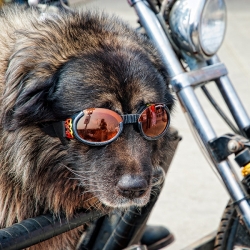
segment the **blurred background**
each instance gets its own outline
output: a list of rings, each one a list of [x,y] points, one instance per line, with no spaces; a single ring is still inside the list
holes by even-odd
[[[172,118],[172,125],[178,129],[183,139],[179,144],[176,154],[167,176],[163,190],[149,220],[149,224],[156,225],[163,225],[167,227],[174,233],[176,240],[166,249],[173,250],[178,250],[183,249],[203,237],[215,231],[219,224],[221,216],[228,200],[229,199],[227,193],[214,172],[203,156],[192,134],[186,121],[185,117],[178,104]],[[223,45],[219,51],[219,56],[222,62],[226,64],[231,79],[248,112],[250,111],[250,0],[226,0],[228,15],[228,22],[226,36]],[[103,10],[109,13],[117,15],[134,27],[137,27],[137,18],[133,9],[128,4],[126,0],[70,0],[70,5],[82,8]],[[213,109],[200,90],[195,90],[208,117],[210,117],[213,125],[218,135],[222,135],[231,131]],[[214,95],[216,99],[228,113],[223,100],[221,100],[217,89],[212,82],[208,87]]]

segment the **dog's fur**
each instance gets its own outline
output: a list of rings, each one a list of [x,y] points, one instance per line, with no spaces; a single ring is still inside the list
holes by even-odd
[[[77,12],[50,14],[41,14],[34,10],[23,10],[16,8],[7,8],[2,11],[0,18],[0,94],[1,115],[0,138],[0,227],[3,228],[27,218],[50,212],[58,216],[65,214],[69,219],[78,208],[96,209],[127,207],[131,205],[144,206],[148,201],[152,183],[152,170],[164,165],[169,151],[168,134],[156,141],[146,141],[132,125],[125,125],[123,133],[117,140],[107,146],[93,147],[83,144],[76,140],[71,140],[64,146],[59,139],[45,134],[40,128],[40,124],[52,121],[62,121],[81,110],[91,107],[102,107],[114,110],[121,114],[136,113],[139,108],[148,103],[163,102],[171,109],[174,99],[169,93],[167,86],[167,75],[153,46],[143,37],[135,32],[117,18],[89,12]],[[117,183],[123,175],[140,175],[148,182],[148,190],[141,198],[125,198],[117,192]],[[37,249],[73,249],[81,232],[81,228],[64,234],[33,247]]]

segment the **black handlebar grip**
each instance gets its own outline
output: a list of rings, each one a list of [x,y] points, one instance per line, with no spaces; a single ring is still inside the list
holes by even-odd
[[[0,250],[14,250],[26,248],[33,245],[46,240],[63,233],[73,229],[86,223],[95,220],[104,215],[104,214],[99,211],[92,211],[88,212],[81,212],[76,214],[73,218],[69,220],[64,217],[57,218],[51,214],[39,216],[40,217],[30,218],[19,223],[15,224],[10,227],[6,228],[0,230]]]

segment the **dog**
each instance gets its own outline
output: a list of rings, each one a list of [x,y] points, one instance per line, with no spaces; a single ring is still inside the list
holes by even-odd
[[[121,121],[117,117],[118,125],[114,129],[115,137],[107,131],[107,124],[100,120],[95,131],[84,129],[89,138],[81,137],[79,132],[76,138],[65,137],[73,129],[65,125],[65,121],[82,111],[91,119],[92,112],[98,110],[105,113],[111,111],[121,117],[131,118],[138,113],[142,121],[147,112],[156,108],[153,104],[161,103],[160,107],[169,121],[169,115],[173,108],[174,100],[168,88],[168,75],[156,50],[146,37],[138,33],[117,17],[91,11],[60,11],[55,14],[13,6],[2,8],[0,15],[0,101],[1,105],[0,146],[0,227],[4,228],[28,218],[51,212],[57,217],[64,213],[68,219],[79,209],[100,209],[106,211],[114,209],[125,209],[132,205],[142,207],[148,203],[153,182],[153,171],[166,163],[171,151],[169,129],[164,124],[164,135],[152,140],[145,137],[144,129],[137,120],[123,125],[121,130]],[[84,228],[80,227],[32,247],[32,249],[74,249]],[[96,144],[89,139],[99,133]],[[87,126],[91,122],[87,119],[81,123]],[[112,137],[111,140],[103,138],[103,134]],[[56,131],[54,124],[59,124],[60,129]],[[152,116],[154,123],[156,118]]]

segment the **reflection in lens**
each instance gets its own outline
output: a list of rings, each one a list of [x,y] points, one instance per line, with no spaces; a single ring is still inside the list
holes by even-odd
[[[118,133],[120,128],[120,122],[122,122],[122,119],[120,115],[119,115],[115,112],[111,110],[100,108],[93,108],[91,109],[87,109],[82,112],[84,112],[84,116],[80,118],[78,122],[77,123],[77,130],[78,134],[82,139],[93,142],[103,142],[108,141],[115,137]]]
[[[144,110],[139,118],[139,122],[141,122],[142,128],[142,130],[146,136],[154,138],[162,134],[166,128],[168,124],[168,115],[163,105],[152,105],[150,106]]]

